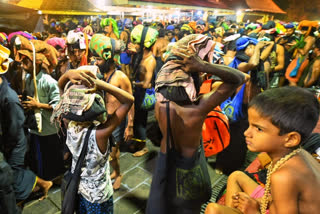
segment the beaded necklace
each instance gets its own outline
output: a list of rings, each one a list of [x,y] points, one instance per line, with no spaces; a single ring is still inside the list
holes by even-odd
[[[271,179],[271,175],[277,170],[282,167],[283,164],[293,156],[302,150],[299,148],[295,150],[283,157],[275,163],[274,168],[272,160],[269,167],[268,166],[267,178],[266,182],[264,196],[263,194],[262,201],[260,207],[261,212],[262,214],[266,214],[266,211],[268,207],[268,205],[271,200],[270,201]]]

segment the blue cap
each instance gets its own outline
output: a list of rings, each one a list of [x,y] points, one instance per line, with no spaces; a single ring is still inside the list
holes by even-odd
[[[172,25],[168,25],[170,26],[167,26],[166,30],[174,30],[176,28]]]
[[[291,24],[286,24],[284,27],[287,29],[291,29],[295,27],[294,25],[290,23]]]
[[[243,50],[250,44],[254,44],[255,46],[258,42],[258,40],[254,38],[244,37],[240,37],[242,38],[237,39],[236,43],[236,47],[237,51]]]

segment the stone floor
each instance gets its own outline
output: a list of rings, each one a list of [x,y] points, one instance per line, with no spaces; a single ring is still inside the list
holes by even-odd
[[[141,214],[145,213],[146,200],[147,200],[151,183],[153,168],[154,168],[157,155],[159,148],[154,146],[151,142],[147,144],[150,151],[148,154],[142,157],[133,157],[131,153],[123,152],[120,157],[120,166],[123,174],[123,178],[120,190],[114,192],[114,214]],[[23,214],[56,214],[60,213],[61,202],[61,198],[59,186],[55,186],[50,190],[48,198],[42,201],[33,200],[25,204],[23,211]],[[213,189],[217,190],[217,188],[222,186],[226,183],[227,176],[216,172],[209,164],[208,166],[209,172],[212,182]],[[209,162],[215,160],[209,159]]]
[[[155,146],[149,141],[147,145],[149,152],[147,155],[140,157],[133,157],[131,153],[126,152],[122,152],[120,158],[120,167],[123,177],[121,187],[118,191],[114,192],[114,214],[141,214],[145,213],[145,209],[151,183],[153,170],[155,165],[159,148]],[[59,186],[53,186],[49,192],[48,198],[42,201],[33,200],[26,202],[22,214],[59,214],[61,205],[61,194]],[[216,195],[225,184],[228,176],[219,173],[208,164],[209,173],[212,181],[213,194],[210,201],[214,201]],[[249,153],[245,166],[249,164],[249,162],[253,160],[255,155]],[[148,119],[149,125],[154,119],[153,114],[150,114]],[[210,158],[207,162],[215,162],[214,158]],[[205,207],[204,204],[202,211],[204,211]]]

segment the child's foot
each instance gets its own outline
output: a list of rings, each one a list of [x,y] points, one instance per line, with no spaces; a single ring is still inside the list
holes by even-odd
[[[144,147],[146,148],[141,149],[143,150],[138,151],[133,154],[134,157],[140,157],[148,153],[149,152],[148,148]]]
[[[120,189],[122,177],[122,175],[118,175],[120,176],[115,177],[115,180],[113,184],[113,188],[115,191]]]
[[[49,189],[52,187],[53,183],[54,182],[48,181],[47,181],[43,184],[42,189],[44,195],[39,199],[41,201],[46,198],[47,198]]]

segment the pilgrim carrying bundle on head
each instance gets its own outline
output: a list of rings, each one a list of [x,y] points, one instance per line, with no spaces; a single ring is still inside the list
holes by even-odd
[[[92,122],[97,125],[106,122],[107,118],[107,113],[104,101],[102,96],[97,92],[91,93],[92,89],[88,88],[83,85],[76,85],[70,82],[68,82],[64,88],[64,92],[58,104],[53,111],[51,118],[51,122],[57,121],[60,122],[62,118],[77,122]],[[91,71],[95,75],[99,72],[97,66],[81,66],[76,70],[87,70]]]

